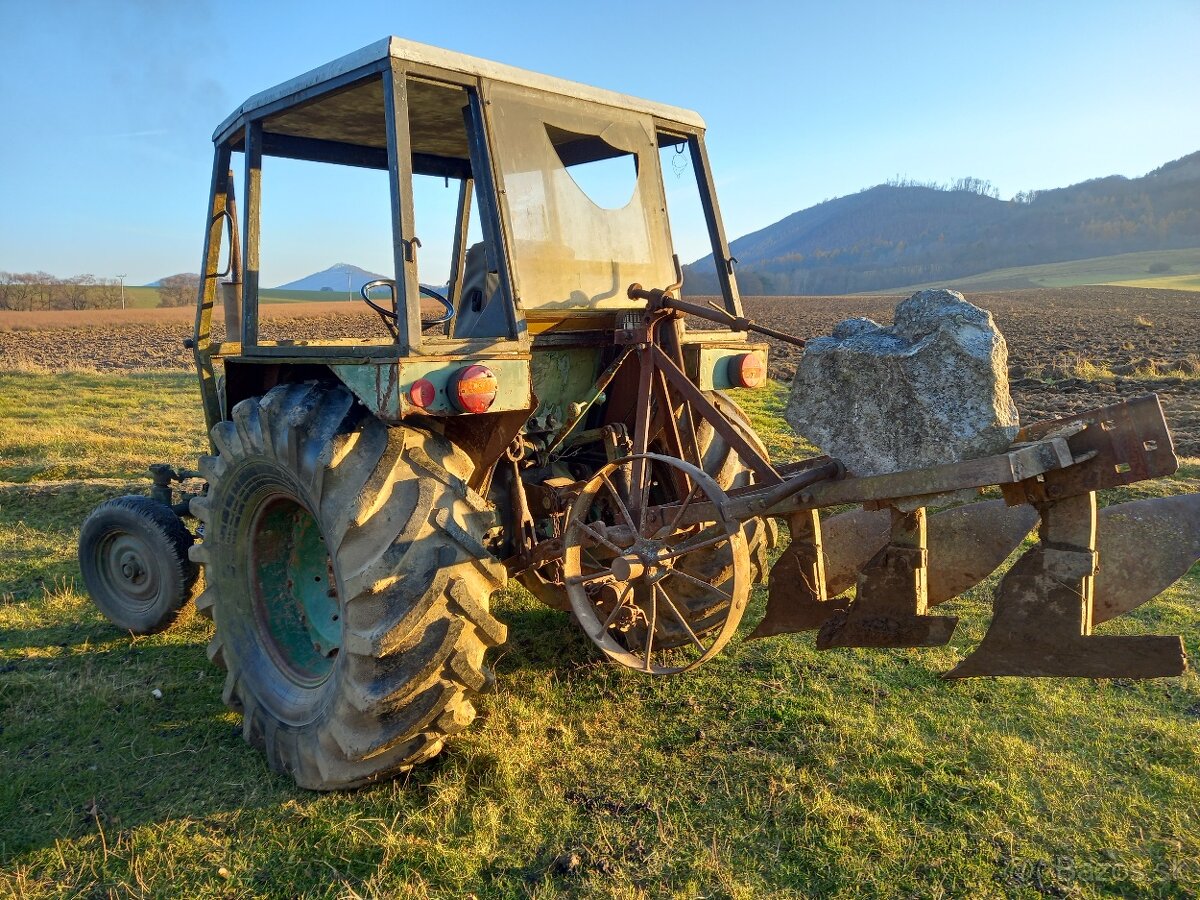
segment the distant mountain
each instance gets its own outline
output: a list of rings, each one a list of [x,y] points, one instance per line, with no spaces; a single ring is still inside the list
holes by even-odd
[[[349,278],[350,291],[357,293],[363,285],[370,281],[383,279],[389,277],[369,271],[347,263],[338,263],[325,270],[285,284],[279,285],[277,290],[316,291],[329,291],[346,293]]]
[[[1110,175],[1064,188],[1025,193],[1010,201],[999,200],[986,182],[966,178],[951,186],[899,183],[880,185],[808,208],[731,242],[739,286],[745,295],[836,294],[880,290],[921,283],[942,282],[1001,268],[1037,265],[1135,252],[1200,247],[1200,155],[1198,151],[1136,179]],[[685,267],[685,293],[701,295],[719,293],[711,255]]]
[[[199,280],[200,276],[196,273],[179,273],[169,276],[164,276],[159,279],[149,283],[143,286],[154,288],[162,287],[164,281],[165,281],[169,278],[183,278]]]

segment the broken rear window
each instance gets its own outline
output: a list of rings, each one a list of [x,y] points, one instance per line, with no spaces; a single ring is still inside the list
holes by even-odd
[[[516,285],[526,309],[566,307],[605,308],[637,306],[625,296],[629,284],[636,282],[648,287],[665,287],[675,280],[652,117],[564,97],[559,105],[548,105],[548,97],[515,86],[495,84],[491,106],[497,158],[501,172],[504,204],[510,221]]]

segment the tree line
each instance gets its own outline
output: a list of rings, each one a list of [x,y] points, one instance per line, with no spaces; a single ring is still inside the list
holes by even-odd
[[[118,279],[96,277],[87,273],[62,279],[45,272],[28,272],[24,273],[0,271],[0,309],[22,311],[47,310],[77,310],[99,308],[113,308],[120,305],[120,284]]]
[[[0,271],[0,310],[27,311],[60,310],[112,309],[121,306],[122,287],[119,279],[98,277],[88,274],[84,274],[61,278],[46,272],[14,272]],[[162,279],[156,289],[160,307],[190,306],[195,303],[199,284],[198,275],[179,274]]]

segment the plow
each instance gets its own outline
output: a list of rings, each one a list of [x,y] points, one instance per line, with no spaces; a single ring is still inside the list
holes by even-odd
[[[841,647],[898,648],[941,646],[950,641],[958,619],[929,611],[985,581],[1037,528],[1037,542],[1015,562],[996,590],[994,621],[978,648],[946,676],[1018,675],[1134,678],[1182,675],[1188,664],[1179,636],[1097,636],[1093,628],[1154,598],[1200,559],[1200,495],[1144,499],[1098,509],[1095,492],[1173,474],[1178,466],[1160,403],[1153,395],[1072,417],[1027,426],[1008,453],[899,473],[853,478],[839,461],[820,456],[776,468],[751,441],[742,440],[675,362],[680,313],[724,322],[725,318],[661,292],[635,288],[630,293],[649,302],[643,324],[624,337],[637,351],[618,360],[636,369],[639,394],[629,454],[607,464],[587,481],[564,486],[562,537],[540,555],[554,554],[571,609],[589,637],[615,662],[652,674],[680,673],[711,659],[737,632],[753,580],[744,526],[763,517],[785,520],[792,541],[769,571],[767,612],[750,638],[815,630],[819,650]],[[752,484],[726,491],[700,467],[694,432],[698,420],[720,430],[755,477]],[[1004,498],[959,505],[928,515],[928,502],[958,491],[997,488]],[[725,577],[718,582],[700,580],[688,568],[698,554],[720,559]],[[858,508],[822,519],[818,511],[851,505]],[[540,549],[534,544],[522,562],[532,564]],[[737,326],[753,332],[758,326],[743,319]],[[671,455],[646,451],[660,443]]]
[[[1097,493],[1171,475],[1179,465],[1159,400],[1152,395],[1061,419],[1025,425],[1004,451],[865,476],[829,454],[777,464],[728,392],[767,386],[767,337],[804,347],[806,341],[745,317],[697,114],[391,38],[250,98],[218,127],[192,347],[212,452],[192,472],[156,465],[151,496],[119,498],[98,506],[81,529],[80,564],[92,598],[120,629],[147,634],[168,627],[204,576],[195,609],[214,620],[208,657],[226,673],[222,700],[242,716],[244,738],[301,786],[321,790],[355,787],[392,776],[431,758],[475,716],[475,702],[492,681],[486,653],[508,637],[490,602],[510,577],[574,621],[607,659],[642,675],[676,675],[711,661],[738,634],[755,583],[767,582],[767,610],[749,640],[812,631],[819,649],[936,647],[951,641],[958,619],[934,609],[981,584],[1029,541],[995,587],[993,620],[981,642],[945,676],[1159,677],[1181,675],[1188,665],[1180,636],[1094,634],[1095,628],[1155,598],[1200,559],[1200,494],[1144,499],[1098,508]],[[266,339],[258,332],[262,185],[274,157],[388,171],[394,277],[361,285],[362,300],[381,318],[376,338]],[[668,219],[659,153],[685,158],[694,173],[722,293],[714,302],[685,301]],[[419,262],[413,184],[421,177],[454,184],[446,285]],[[581,169],[615,163],[629,200],[614,206],[590,195]],[[245,169],[239,211],[232,167],[235,154]],[[225,340],[213,339],[215,309],[224,310]]]

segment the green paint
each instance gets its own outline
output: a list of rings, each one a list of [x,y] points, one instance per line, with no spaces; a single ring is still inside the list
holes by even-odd
[[[592,395],[592,390],[599,373],[599,352],[593,348],[546,350],[535,353],[532,363],[532,380],[534,393],[538,399],[537,415],[553,414],[560,423],[571,417],[570,405],[587,401]]]
[[[447,389],[451,375],[472,364],[484,365],[497,376],[497,396],[489,412],[498,412],[528,409],[531,405],[530,374],[530,360],[518,358],[501,359],[473,356],[450,358],[423,359],[417,358],[360,365],[331,365],[331,369],[369,409],[386,422],[395,423],[411,413],[442,416],[463,415],[451,402]],[[414,407],[409,400],[412,384],[423,377],[435,386],[435,400],[424,410]]]
[[[741,386],[734,384],[730,377],[730,366],[733,360],[747,352],[747,348],[711,347],[699,347],[698,368],[694,380],[701,390],[726,390]],[[752,352],[763,360],[765,368],[766,356],[764,351],[754,350]]]
[[[292,501],[279,499],[271,503],[256,523],[252,555],[258,577],[256,598],[258,609],[277,654],[301,680],[314,684],[321,683],[331,670],[341,641],[340,611],[335,584],[331,583],[330,561],[319,527],[310,513]]]

